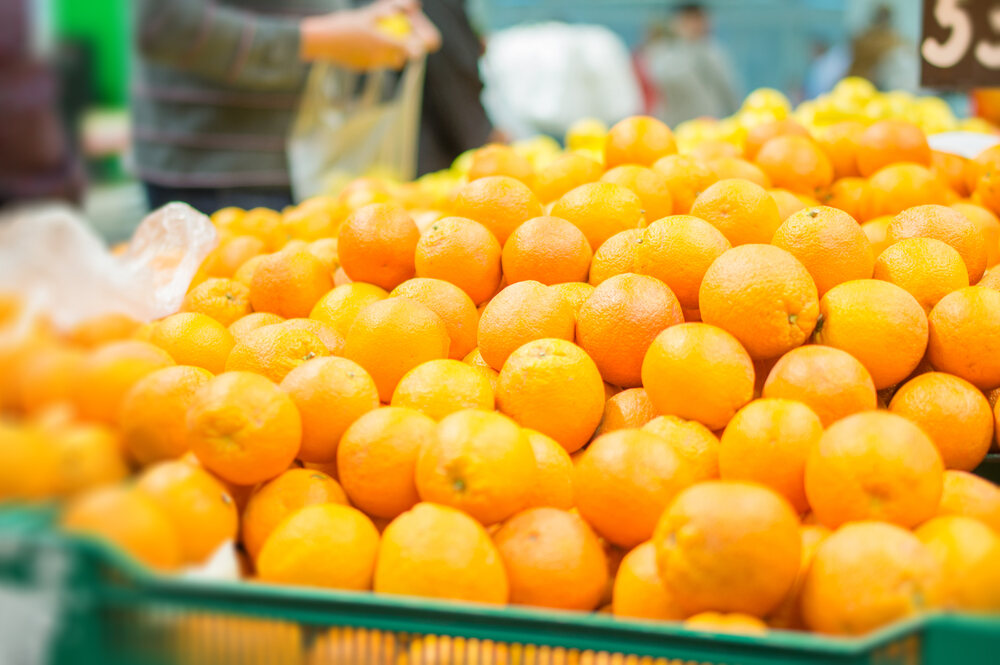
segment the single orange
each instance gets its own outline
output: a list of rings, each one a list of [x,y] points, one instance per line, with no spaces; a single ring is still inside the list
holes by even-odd
[[[968,381],[981,390],[987,390],[1000,386],[1000,292],[983,286],[972,286],[955,291],[944,297],[937,303],[928,316],[929,327],[928,356],[934,368],[955,375]]]
[[[831,425],[810,452],[805,471],[805,489],[809,504],[820,523],[831,528],[836,528],[847,522],[878,518],[910,528],[934,515],[941,496],[944,466],[931,438],[915,424],[898,415],[882,411],[853,414]]]
[[[869,189],[863,218],[868,220],[885,215],[895,215],[912,207],[930,204],[946,205],[950,202],[947,187],[926,167],[914,163],[904,162],[883,167],[869,178]]]
[[[269,251],[278,249],[277,245],[269,247],[263,239],[250,235],[235,235],[221,240],[218,246],[210,252],[203,262],[200,269],[208,277],[232,278],[241,266],[254,257]]]
[[[819,146],[810,138],[793,135],[783,135],[771,139],[762,146],[755,158],[755,162],[767,175],[774,187],[784,188],[797,192],[814,196],[818,192],[832,183],[834,178],[834,170],[831,161]]]
[[[332,278],[321,261],[309,252],[304,250],[293,252],[280,252],[263,259],[254,270],[250,286],[250,299],[254,310],[274,313],[286,318],[299,317],[307,317],[318,300],[333,288]]]
[[[520,281],[533,280],[548,285],[566,282],[579,282],[587,279],[593,254],[586,237],[576,226],[561,218],[543,216],[526,221],[513,231],[503,249],[502,256],[502,266],[504,275],[509,285]]]
[[[964,215],[974,223],[982,233],[986,243],[987,257],[987,267],[991,267],[1000,263],[1000,218],[990,210],[980,205],[965,201],[954,202],[950,207]]]
[[[472,152],[472,157],[467,176],[470,181],[489,176],[507,176],[518,180],[530,186],[533,182],[534,174],[531,163],[509,146],[495,143],[486,145]]]
[[[338,254],[341,266],[351,280],[370,283],[389,290],[415,275],[414,252],[421,233],[406,210],[392,204],[372,204],[356,211],[347,218],[341,228],[338,237]]]
[[[738,179],[746,180],[758,185],[763,188],[767,189],[771,188],[773,184],[770,178],[759,165],[738,157],[719,157],[707,162],[715,180]]]
[[[643,216],[647,222],[653,221],[672,214],[674,206],[668,180],[662,173],[651,168],[634,164],[624,164],[610,169],[601,176],[600,181],[618,184],[627,188],[638,196],[642,206]]]
[[[1000,611],[1000,571],[995,564],[1000,558],[1000,536],[979,520],[960,516],[939,516],[926,522],[914,531],[914,535],[929,549],[946,573],[944,577],[944,606],[949,609],[972,611]]]
[[[956,290],[967,287],[969,283],[968,272],[960,254],[951,246],[934,238],[919,237],[903,239],[893,243],[880,254],[875,262],[874,277],[900,286],[914,297],[928,314],[940,299]]]
[[[372,304],[388,297],[388,293],[380,287],[362,282],[358,282],[335,287],[321,298],[315,305],[309,314],[309,318],[328,324],[344,338],[359,312]]]
[[[551,215],[567,220],[583,232],[594,252],[606,241],[619,232],[640,227],[643,214],[642,202],[638,196],[625,186],[610,182],[597,182],[582,185],[568,192],[555,202],[551,211]]]
[[[158,322],[152,330],[150,341],[170,354],[174,361],[179,364],[200,367],[214,373],[219,373],[225,370],[227,359],[235,344],[233,337],[224,325],[204,314],[188,312],[171,315]]]
[[[990,526],[995,532],[1000,533],[1000,487],[985,479],[968,472],[947,469],[944,474],[944,482],[942,495],[936,515],[960,515],[975,518]]]
[[[501,280],[501,245],[486,227],[472,220],[458,217],[446,217],[433,223],[421,237],[415,251],[416,273],[418,277],[440,279],[453,284],[465,291],[477,306],[489,299],[496,293]]]
[[[825,131],[818,133],[816,141],[826,154],[834,168],[835,177],[839,179],[860,176],[857,163],[857,156],[859,140],[867,127],[861,122],[848,120],[839,122],[829,126]]]
[[[248,286],[237,281],[220,278],[206,280],[187,293],[181,307],[181,312],[196,312],[210,316],[224,326],[229,326],[237,320],[251,313],[250,292]]]
[[[455,215],[476,221],[488,229],[502,246],[513,231],[522,223],[543,214],[542,207],[538,199],[528,186],[513,177],[497,175],[475,179],[460,188],[455,198],[453,209]]]
[[[861,176],[870,176],[883,167],[900,162],[910,162],[924,166],[930,166],[932,154],[924,132],[917,126],[901,120],[882,120],[871,125],[857,138],[857,165]]]
[[[483,358],[490,366],[499,371],[511,353],[529,341],[543,338],[574,339],[575,315],[572,305],[553,288],[534,281],[523,281],[510,285],[499,292],[486,306],[481,315],[478,333],[478,347]]]
[[[696,198],[691,208],[691,215],[704,219],[722,232],[733,246],[751,243],[769,243],[782,221],[774,201],[763,187],[749,181],[740,179],[719,180],[711,185]]]
[[[644,241],[642,229],[635,228],[617,233],[601,244],[594,253],[590,268],[588,282],[595,287],[612,276],[624,273],[639,271],[639,251]]]
[[[500,371],[496,394],[497,408],[525,427],[536,430],[555,439],[569,452],[577,451],[590,439],[599,424],[603,414],[605,399],[601,376],[595,363],[585,352],[572,343],[562,339],[544,338],[526,343],[511,354]]]
[[[662,582],[656,560],[656,549],[651,541],[647,541],[630,550],[622,560],[614,580],[612,604],[612,613],[616,616],[646,619],[679,621],[687,615],[678,605],[674,597]]]
[[[931,163],[931,170],[946,184],[960,196],[966,196],[971,193],[968,188],[965,181],[966,159],[956,154],[936,150],[932,150]]]
[[[985,236],[976,224],[960,212],[949,207],[937,205],[924,205],[911,208],[898,214],[888,228],[887,238],[892,242],[908,238],[924,237],[937,239],[948,244],[958,251],[966,265],[970,283],[975,284],[982,276],[987,266],[987,250]]]
[[[81,418],[110,423],[116,420],[123,400],[128,391],[142,378],[156,370],[176,364],[167,352],[150,343],[138,341],[119,341],[109,343],[90,352],[84,360],[73,393],[73,400]]]
[[[705,273],[709,267],[722,253],[732,247],[722,232],[704,220],[688,215],[675,215],[653,222],[643,231],[638,250],[636,269],[631,271],[657,278],[671,289],[684,309],[698,309],[698,292]]]
[[[664,156],[678,152],[673,134],[667,125],[657,119],[647,116],[631,116],[620,121],[611,127],[605,138],[604,153],[605,164],[609,169],[622,164],[634,164],[649,166]]]
[[[448,359],[426,361],[406,373],[400,380],[392,396],[391,405],[410,408],[421,412],[435,420],[439,420],[452,413],[465,409],[479,409],[490,411],[494,409],[494,393],[488,379],[475,368],[458,360]]]
[[[575,187],[591,182],[597,181],[601,176],[603,169],[600,163],[579,153],[568,152],[561,155],[537,172],[534,181],[534,189],[542,203],[551,203]]]
[[[242,341],[236,344],[226,360],[225,368],[227,372],[239,371],[256,373],[276,382],[281,382],[290,371],[311,359],[328,355],[329,351],[320,338],[307,330],[286,327],[284,322],[261,327],[247,334]]]
[[[695,197],[716,180],[714,173],[702,162],[689,155],[678,155],[674,154],[661,158],[654,163],[653,168],[665,176],[672,200],[673,214],[688,214]]]
[[[523,432],[527,437],[532,448],[536,462],[537,470],[527,503],[527,507],[540,507],[547,506],[568,510],[574,506],[572,480],[573,464],[569,455],[563,447],[554,439],[534,430],[524,428]]]
[[[847,177],[836,180],[819,195],[819,200],[825,205],[842,210],[858,221],[868,221],[866,217],[868,210],[869,185],[867,180],[859,177]]]

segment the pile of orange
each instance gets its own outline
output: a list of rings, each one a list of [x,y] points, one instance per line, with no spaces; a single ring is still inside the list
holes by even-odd
[[[225,209],[213,217],[222,241],[206,260],[178,313],[149,324],[103,315],[64,333],[40,321],[19,337],[8,322],[0,339],[0,407],[11,417],[0,424],[0,492],[7,498],[67,497],[65,528],[102,535],[159,570],[199,564],[229,540],[237,542],[249,578],[263,582],[567,609],[684,622],[693,629],[761,633],[775,627],[855,635],[928,609],[1000,612],[1000,488],[970,473],[995,445],[1000,408],[1000,147],[969,160],[935,154],[918,127],[891,120],[815,136],[789,120],[750,133],[745,149],[707,144],[679,155],[670,129],[650,117],[632,117],[614,126],[606,137],[604,165],[571,151],[547,165],[535,165],[502,145],[475,154],[469,177],[437,211],[417,208],[414,190],[359,180],[338,198],[315,199],[285,211]],[[1,322],[18,318],[13,298],[0,309]]]

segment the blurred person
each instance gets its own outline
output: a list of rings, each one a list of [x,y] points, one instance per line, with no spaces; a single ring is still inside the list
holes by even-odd
[[[173,200],[182,200],[207,213],[229,206],[282,208],[293,203],[285,143],[299,106],[310,62],[322,60],[352,69],[400,68],[409,60],[436,48],[441,36],[421,12],[418,0],[378,0],[362,8],[348,9],[335,0],[136,0],[134,35],[136,61],[132,95],[134,157],[139,178],[145,183],[149,204],[153,209]],[[407,36],[395,36],[379,27],[380,20],[403,13],[414,27]]]
[[[10,203],[46,199],[59,199],[79,203],[84,183],[83,168],[78,155],[72,146],[59,112],[60,92],[57,74],[43,53],[44,49],[40,43],[44,28],[38,10],[40,5],[30,0],[3,0],[0,4],[0,207]]]
[[[711,25],[707,11],[698,3],[682,4],[675,13],[668,29],[651,36],[642,49],[641,56],[651,79],[657,87],[659,100],[654,115],[673,127],[684,121],[704,116],[719,118],[730,115],[738,110],[741,99],[734,68],[725,52],[711,37]]]
[[[813,42],[812,59],[807,69],[803,85],[803,98],[808,99],[813,99],[832,90],[836,83],[846,75],[850,63],[851,55],[849,49],[843,44],[837,44],[831,45],[823,41],[817,40]]]
[[[875,10],[870,25],[852,40],[852,57],[848,75],[862,77],[870,81],[880,90],[899,90],[916,91],[919,86],[919,63],[916,51],[908,41],[899,34],[893,25],[894,18],[892,10],[888,5],[878,5]]]
[[[418,173],[422,174],[448,168],[459,154],[501,137],[494,131],[481,101],[482,83],[479,73],[478,63],[483,50],[482,43],[470,24],[465,0],[423,0],[423,11],[443,36],[441,49],[427,57],[421,116],[421,124],[418,157]]]

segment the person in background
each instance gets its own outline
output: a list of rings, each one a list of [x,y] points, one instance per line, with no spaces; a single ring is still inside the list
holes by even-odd
[[[681,122],[703,116],[720,118],[734,113],[740,105],[740,92],[736,82],[735,71],[723,49],[710,37],[711,27],[708,14],[700,4],[692,3],[680,6],[674,16],[669,29],[649,39],[640,54],[650,78],[658,88],[659,98],[654,114],[669,125],[674,126]]]
[[[310,61],[324,60],[353,69],[401,68],[407,60],[436,49],[441,36],[421,12],[418,0],[379,0],[358,9],[347,9],[336,0],[137,0],[134,15],[135,70],[132,91],[134,163],[152,208],[177,199],[207,213],[229,206],[282,208],[292,203],[285,141],[298,108]],[[379,20],[405,13],[414,30],[401,38],[379,29]]]
[[[885,5],[880,5],[875,10],[870,26],[856,36],[852,42],[852,57],[848,75],[862,77],[870,81],[880,90],[903,90],[914,91],[918,88],[919,62],[914,48],[893,27],[894,18],[891,8]]]
[[[479,74],[478,61],[482,51],[482,44],[469,22],[465,0],[423,0],[423,10],[432,23],[438,28],[444,37],[439,51],[428,56],[423,94],[418,159],[419,175],[447,168],[460,153],[499,138],[493,129],[480,98],[483,86]]]
[[[832,45],[820,40],[815,40],[812,45],[813,56],[805,75],[803,86],[803,99],[813,99],[832,90],[836,83],[845,76],[850,62],[850,53],[846,46],[840,43]]]
[[[6,204],[45,199],[59,199],[79,203],[84,183],[84,173],[82,163],[71,144],[59,113],[59,87],[56,73],[40,52],[43,48],[33,40],[40,17],[32,12],[39,7],[29,0],[3,0],[0,4],[0,208]]]

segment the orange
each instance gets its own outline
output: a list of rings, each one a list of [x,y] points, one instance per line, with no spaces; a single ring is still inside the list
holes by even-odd
[[[903,239],[893,243],[880,254],[875,263],[874,277],[895,284],[910,293],[928,314],[938,301],[949,293],[969,285],[968,272],[960,254],[950,245],[932,238],[919,237]]]
[[[799,571],[801,546],[798,518],[785,499],[778,494],[760,485],[745,482],[712,480],[701,483],[680,492],[658,521],[653,538],[660,575],[667,589],[688,615],[709,610],[745,613],[760,617],[775,609],[790,589]]]
[[[858,221],[867,221],[865,217],[868,213],[868,207],[869,185],[867,180],[857,177],[845,177],[834,181],[819,197],[820,201],[825,205],[842,210]]]
[[[150,341],[170,354],[174,361],[179,364],[200,367],[214,373],[224,372],[227,359],[235,344],[232,336],[225,326],[207,315],[198,313],[179,313],[167,317],[156,324],[152,331]]]
[[[774,201],[763,187],[749,181],[740,179],[719,180],[711,185],[695,198],[691,208],[691,215],[704,219],[722,232],[733,246],[751,243],[769,243],[781,223],[777,207]]]
[[[284,519],[304,506],[327,503],[347,504],[347,497],[338,482],[321,471],[293,467],[255,489],[251,495],[243,512],[241,522],[241,539],[251,559],[256,561],[267,538]]]
[[[638,196],[642,206],[643,216],[647,221],[653,221],[672,214],[673,210],[673,202],[668,180],[662,173],[651,168],[634,164],[625,164],[610,169],[601,176],[600,181],[617,184],[626,187]]]
[[[831,425],[810,452],[805,471],[805,488],[809,503],[820,524],[834,528],[851,521],[878,519],[909,527],[919,524],[934,514],[941,496],[944,469],[941,457],[930,437],[915,424],[896,414],[879,411],[851,415]]]
[[[236,233],[242,233],[257,237],[266,243],[269,251],[274,251],[283,246],[288,239],[288,235],[281,223],[281,216],[279,212],[268,208],[258,207],[245,212],[243,216],[229,229]]]
[[[736,179],[746,180],[756,184],[766,189],[773,187],[770,177],[757,165],[744,159],[736,157],[720,157],[707,162],[715,180]]]
[[[615,234],[640,227],[643,214],[642,202],[638,196],[625,186],[610,182],[597,182],[582,185],[568,192],[555,202],[551,211],[552,215],[567,220],[583,232],[594,251]]]
[[[690,210],[692,204],[697,195],[715,181],[715,175],[705,164],[689,155],[669,155],[656,161],[652,168],[665,176],[671,194],[673,214],[687,214]]]
[[[126,394],[137,381],[154,371],[176,364],[167,352],[150,343],[137,341],[119,341],[106,344],[90,352],[83,362],[73,394],[75,403],[81,418],[111,423],[116,419],[122,402]]]
[[[738,612],[732,613],[722,613],[710,611],[706,611],[694,615],[684,620],[683,624],[686,629],[699,631],[760,636],[767,633],[767,624],[757,617]]]
[[[330,325],[321,321],[309,318],[294,318],[281,322],[281,326],[288,330],[309,332],[320,340],[330,355],[342,355],[345,342],[344,337]]]
[[[321,503],[300,508],[277,524],[265,541],[256,562],[258,578],[262,581],[283,584],[303,585],[360,591],[371,589],[379,546],[379,533],[369,518],[355,508],[337,503]]]
[[[433,223],[421,237],[415,251],[416,273],[418,277],[435,278],[452,283],[466,292],[476,305],[480,305],[495,294],[501,280],[501,245],[485,226],[471,220],[458,217],[446,217]]]
[[[578,282],[587,280],[593,253],[584,234],[575,225],[557,217],[539,217],[528,221],[516,228],[504,246],[502,256],[503,273],[508,283],[512,284],[519,281],[532,280],[548,285],[565,282]]]
[[[161,570],[175,570],[181,563],[181,549],[177,534],[171,521],[166,513],[154,500],[138,490],[121,486],[108,486],[94,489],[72,500],[65,508],[60,523],[64,529],[93,536],[114,544],[145,565]]]
[[[1000,214],[1000,161],[984,167],[980,176],[974,192],[975,199],[980,202],[996,214]]]
[[[251,313],[241,318],[232,324],[228,328],[236,343],[240,343],[244,342],[250,333],[262,327],[283,322],[283,318],[271,313]]]
[[[971,192],[975,192],[978,182],[985,171],[991,170],[1000,163],[1000,149],[995,145],[982,151],[973,159],[966,162],[964,173],[966,187]]]
[[[338,443],[348,427],[363,414],[379,407],[379,397],[377,387],[371,376],[357,363],[338,357],[323,357],[305,362],[288,373],[279,385],[290,397],[301,415],[302,429],[302,443],[297,457],[303,461],[324,463],[336,460]]]
[[[209,253],[202,264],[200,270],[205,272],[208,277],[214,277],[231,278],[240,267],[254,257],[268,251],[268,245],[263,239],[250,235],[236,235],[221,240],[218,246]],[[271,251],[276,250],[278,246],[271,246]]]
[[[553,288],[534,281],[523,281],[511,285],[501,290],[486,306],[481,315],[478,333],[478,347],[483,358],[490,366],[499,371],[510,354],[525,343],[539,338],[555,338],[569,340],[574,339],[575,315],[572,305]]]
[[[484,361],[477,347],[463,359],[463,362],[470,365],[479,371],[489,382],[495,394],[499,373]]]
[[[502,144],[488,144],[472,152],[472,157],[467,176],[470,181],[489,176],[507,176],[521,181],[530,186],[533,180],[533,169],[530,162],[510,147]]]
[[[646,351],[659,332],[668,327],[683,322],[682,308],[669,287],[652,277],[628,273],[615,276],[601,283],[582,306],[577,316],[576,340],[595,362],[605,381],[617,386],[632,387],[641,385],[641,367]]]
[[[1000,291],[1000,267],[993,267],[986,270],[983,277],[976,285],[985,287]]]
[[[978,466],[988,451],[993,439],[994,424],[992,410],[985,396],[975,386],[955,376],[938,372],[929,372],[913,378],[898,389],[889,405],[889,410],[905,417],[919,426],[932,440],[940,453],[946,468],[970,471]]]
[[[239,522],[236,506],[223,485],[204,469],[181,461],[163,461],[149,467],[138,477],[136,488],[153,499],[167,515],[179,537],[182,561],[189,564],[199,564],[205,561],[225,542],[235,540]]]
[[[84,352],[76,348],[60,346],[43,347],[23,357],[20,372],[20,391],[19,400],[25,411],[29,413],[35,412],[48,405],[68,401],[72,399],[77,380],[86,356]]]
[[[889,223],[890,225],[894,217],[886,215],[875,218],[861,224],[861,228],[871,243],[873,256],[878,257],[891,243],[887,237]]]
[[[249,290],[252,280],[253,274],[259,264],[272,255],[270,254],[257,254],[246,261],[234,272],[230,281],[243,285]],[[213,279],[225,279],[223,278],[210,278],[203,281],[207,282]],[[196,288],[202,284],[193,285]]]
[[[575,313],[578,314],[583,304],[593,292],[595,287],[585,282],[567,282],[563,283],[551,285],[566,301],[570,303]]]
[[[825,427],[846,416],[863,411],[875,410],[877,406],[877,397],[874,383],[868,370],[850,354],[837,348],[818,345],[808,345],[789,351],[777,361],[767,376],[762,393],[764,398],[782,398],[800,401],[812,409]]]
[[[849,280],[871,278],[875,261],[870,242],[855,220],[846,213],[831,207],[817,206],[803,209],[787,218],[777,230],[772,240],[774,245],[789,252],[805,266],[815,283],[820,297],[835,285]]]
[[[329,325],[344,338],[359,312],[372,304],[388,297],[388,293],[380,287],[361,282],[336,286],[321,298],[315,305],[309,314],[309,318],[317,320]]]
[[[510,595],[510,587],[500,554],[481,524],[459,510],[431,503],[419,503],[392,521],[382,534],[382,541],[375,570],[375,592],[486,603],[506,604]]]
[[[602,419],[605,401],[604,388],[599,371],[593,360],[582,350],[572,343],[561,339],[545,338],[526,343],[511,354],[500,371],[496,394],[497,408],[523,426],[536,430],[555,439],[569,452],[577,451],[590,439]]]
[[[768,617],[768,624],[776,628],[795,629],[800,630],[804,628],[801,607],[801,590],[815,554],[819,546],[832,532],[822,525],[803,524],[799,530],[801,541],[801,556],[799,572],[793,585],[781,603]]]
[[[596,433],[598,435],[621,429],[635,429],[640,428],[658,416],[644,388],[631,388],[617,393],[606,401],[603,417]]]
[[[579,153],[568,152],[559,156],[546,166],[539,170],[534,179],[534,190],[542,203],[550,203],[577,186],[598,180],[603,172],[601,164],[594,160]]]
[[[724,428],[736,411],[753,398],[754,372],[752,360],[736,338],[720,328],[703,323],[685,323],[665,329],[651,344],[642,364],[642,383],[658,413],[699,421],[712,430]]]
[[[488,379],[475,368],[458,360],[441,359],[426,362],[412,369],[401,378],[392,396],[391,402],[392,406],[407,407],[421,412],[435,420],[439,420],[452,413],[465,409],[479,409],[490,411],[494,410],[494,393]]]
[[[128,339],[140,328],[141,323],[124,314],[110,313],[87,318],[80,322],[67,333],[66,340],[75,345],[87,348],[94,348],[110,342]]]
[[[612,604],[612,612],[616,616],[646,619],[679,621],[687,615],[681,610],[673,596],[663,583],[656,562],[656,549],[652,542],[647,541],[632,549],[622,560],[614,580]]]
[[[455,215],[476,221],[488,229],[494,236],[501,246],[505,243],[509,235],[522,223],[543,214],[541,203],[529,187],[519,180],[503,175],[478,178],[461,187],[456,195],[453,208]]]
[[[810,137],[809,131],[798,122],[790,118],[762,123],[751,128],[747,133],[744,149],[747,159],[755,159],[761,148],[773,138],[781,136],[798,136],[808,138]]]
[[[941,499],[936,515],[960,515],[975,518],[990,526],[995,532],[1000,533],[1000,488],[988,480],[964,471],[948,470],[944,472],[944,485]]]
[[[686,421],[675,416],[668,415],[656,417],[642,426],[642,430],[652,433],[667,441],[684,465],[689,468],[695,482],[712,479],[719,477],[718,456],[719,440],[707,427],[695,421]]]
[[[254,310],[271,312],[286,318],[307,317],[318,300],[333,288],[332,278],[321,261],[308,251],[301,250],[292,252],[283,251],[269,256],[261,261],[254,270],[250,286],[251,302]]]
[[[462,359],[476,347],[476,337],[479,320],[479,316],[475,305],[467,294],[455,285],[439,279],[415,278],[402,283],[393,290],[389,295],[411,299],[425,306],[439,316],[445,325],[450,341],[450,358],[458,360]]]
[[[440,421],[436,437],[426,443],[419,452],[416,470],[416,485],[421,499],[461,509],[485,525],[490,525],[503,520],[526,506],[534,478],[536,465],[531,445],[517,424],[501,414],[472,409],[453,413]]]
[[[829,158],[834,169],[835,177],[839,179],[860,175],[857,163],[858,140],[866,128],[863,123],[856,121],[842,121],[829,126],[825,131],[819,133],[816,138],[817,142]]]
[[[970,284],[978,282],[986,268],[987,251],[985,237],[976,224],[960,212],[946,206],[934,205],[924,205],[911,208],[898,214],[888,228],[887,238],[892,242],[907,238],[924,237],[937,239],[948,244],[958,251],[966,265]]]
[[[834,176],[833,166],[829,158],[811,138],[793,135],[783,135],[771,139],[762,146],[755,158],[755,162],[766,174],[774,187],[784,188],[800,193],[813,195],[833,182]]]
[[[54,441],[39,429],[0,419],[0,499],[20,501],[50,498],[58,492],[60,476],[60,454]]]
[[[870,176],[885,166],[901,162],[910,162],[926,166],[931,164],[931,151],[923,131],[915,125],[901,120],[882,120],[872,124],[858,137],[856,150],[858,170],[862,176]]]
[[[953,292],[940,300],[928,316],[929,327],[928,358],[935,369],[953,374],[968,381],[981,390],[987,390],[1000,386],[1000,292],[983,286],[971,286]]]
[[[687,215],[675,215],[653,222],[642,233],[641,244],[638,245],[636,270],[624,272],[635,272],[657,278],[671,289],[684,309],[698,309],[698,292],[705,273],[714,260],[731,247],[730,243],[718,229],[701,219]]]
[[[805,266],[789,252],[774,246],[753,244],[733,248],[723,253],[707,270],[699,290],[699,310],[703,321],[726,330],[735,336],[754,360],[776,357],[805,342],[813,332],[819,312],[817,287]]]
[[[687,151],[685,156],[689,157],[695,160],[699,163],[705,163],[721,157],[741,157],[744,153],[740,147],[729,141],[708,139],[701,142]]]
[[[574,506],[572,480],[573,464],[569,455],[557,441],[537,431],[525,428],[523,432],[527,436],[535,457],[537,469],[534,482],[530,491],[527,506],[532,507],[548,506],[568,510]]]
[[[334,287],[354,283],[346,274],[343,267],[338,267],[333,275],[333,283]]]
[[[639,251],[644,241],[642,229],[635,228],[617,233],[600,245],[594,253],[590,268],[588,281],[591,285],[595,286],[615,275],[639,271]]]
[[[291,398],[274,384],[262,376],[246,372],[232,371],[214,378],[197,392],[186,416],[187,442],[201,464],[224,480],[241,485],[250,485],[270,479],[285,471],[298,454],[302,436],[301,418]]]
[[[229,326],[237,320],[251,313],[250,292],[248,286],[229,279],[216,278],[206,280],[187,293],[181,307],[181,312],[195,312],[207,315],[219,322],[224,326]]]
[[[1000,558],[1000,536],[983,523],[971,518],[959,516],[942,516],[933,518],[916,529],[914,533],[935,557],[946,574],[943,579],[944,591],[944,607],[951,609],[974,611],[1000,611],[1000,571],[995,564]]]
[[[823,433],[823,426],[818,416],[807,406],[801,402],[777,398],[764,398],[752,402],[739,411],[728,424],[720,440],[719,451],[719,475],[724,480],[739,480],[755,482],[766,486],[784,497],[799,514],[808,509],[803,480],[806,461],[810,451]]]
[[[321,260],[331,274],[341,267],[338,254],[338,241],[335,235],[332,237],[326,237],[315,240],[308,245],[307,250]]]
[[[956,154],[932,150],[931,159],[931,170],[946,184],[960,196],[965,196],[971,193],[968,189],[965,181],[966,159]]]
[[[261,327],[247,334],[242,341],[236,344],[226,360],[225,368],[227,372],[237,371],[257,373],[275,382],[281,382],[289,372],[312,358],[328,355],[328,349],[321,339],[307,330],[286,327],[284,322]]]
[[[341,227],[338,237],[338,256],[342,267],[350,280],[370,283],[389,290],[415,275],[414,253],[420,234],[416,224],[405,210],[395,205],[381,203],[366,206],[357,210],[349,216]]]
[[[953,203],[950,207],[966,216],[978,227],[982,234],[986,243],[987,259],[987,268],[1000,263],[1000,220],[993,212],[982,206],[963,201]]]
[[[201,368],[185,366],[177,366],[157,370],[137,382],[123,398],[119,418],[123,446],[134,461],[143,466],[162,460],[178,458],[188,450],[184,420],[195,393],[212,379],[211,373]]]
[[[869,220],[882,215],[893,215],[912,207],[928,204],[937,204],[944,205],[949,202],[948,189],[930,170],[923,166],[911,163],[900,163],[886,166],[870,177],[867,201],[863,218]]]
[[[83,490],[121,481],[127,476],[129,470],[123,455],[121,442],[117,432],[102,424],[69,423],[47,429],[42,433],[51,438],[56,457],[56,480],[55,489],[62,495],[71,496]]]
[[[435,422],[423,414],[408,408],[384,407],[367,413],[356,420],[344,434],[337,452],[337,463],[341,483],[353,504],[374,517],[391,519],[416,505],[419,500],[415,478],[417,459],[420,450],[437,438]]]
[[[285,210],[282,215],[282,226],[288,236],[292,238],[311,242],[317,240],[335,236],[341,223],[348,212],[347,206],[342,202],[330,197],[316,197],[303,201],[300,205]]]
[[[374,380],[381,400],[388,403],[400,379],[410,370],[426,361],[448,357],[450,341],[445,323],[432,310],[409,298],[395,297],[376,302],[360,312],[351,326],[346,338],[344,357],[354,361],[367,370]]]
[[[780,219],[784,220],[794,213],[808,207],[804,197],[794,193],[786,189],[774,188],[769,188],[768,192],[777,205]]]
[[[600,535],[613,544],[628,548],[649,539],[660,515],[676,494],[694,482],[691,471],[667,440],[643,430],[623,429],[599,436],[585,449],[575,464],[573,481],[576,506],[582,516]]]
[[[887,388],[906,378],[918,365],[927,346],[928,333],[927,318],[917,300],[902,288],[888,282],[867,279],[849,281],[836,286],[826,293],[820,301],[820,319],[816,327],[815,339],[817,343],[838,348],[849,353],[861,362],[869,372],[877,389]]]
[[[575,513],[548,507],[528,508],[514,515],[501,526],[494,536],[494,541],[507,570],[510,586],[510,603],[568,610],[592,611],[598,606],[608,580],[608,565],[602,545],[590,527]]]
[[[803,618],[810,629],[823,633],[849,635],[861,634],[939,605],[942,593],[942,569],[929,549],[912,534],[895,525],[878,522],[860,522],[847,525],[827,538],[819,545],[803,585],[801,599]]]
[[[677,152],[676,140],[668,126],[655,118],[647,116],[631,116],[620,121],[611,127],[605,138],[604,159],[606,167],[611,168],[623,164],[634,164],[650,166],[663,156]]]

